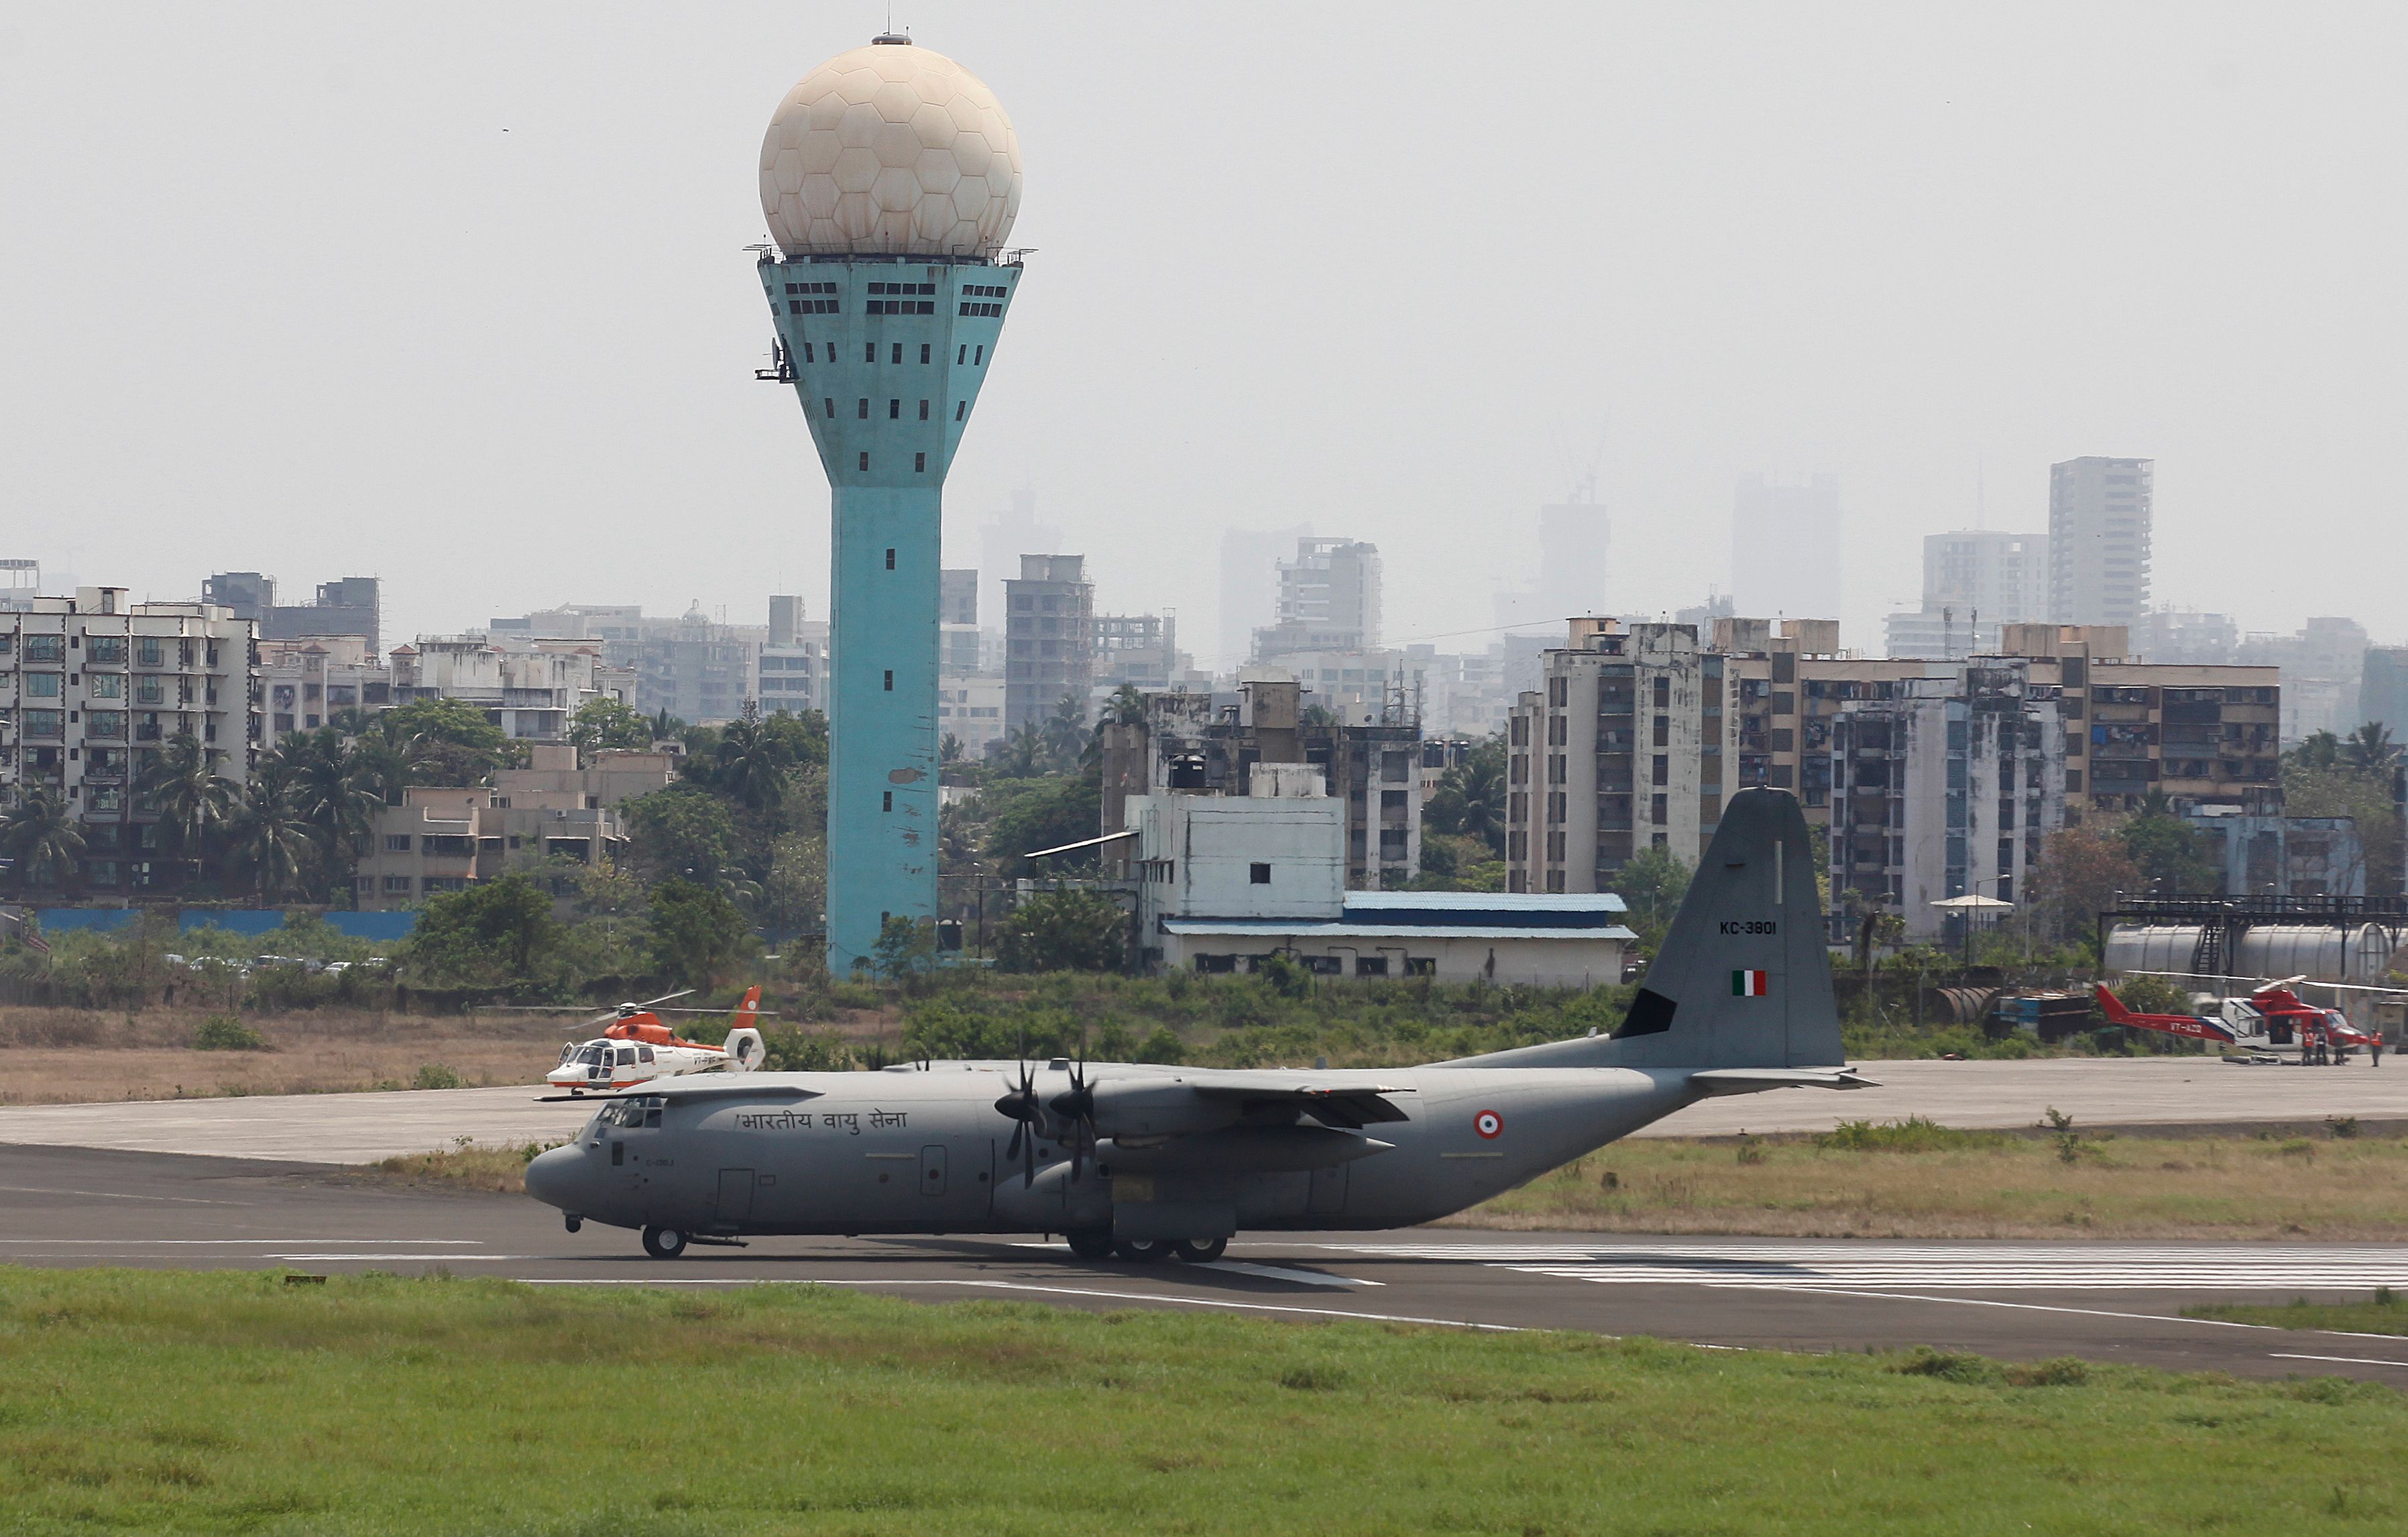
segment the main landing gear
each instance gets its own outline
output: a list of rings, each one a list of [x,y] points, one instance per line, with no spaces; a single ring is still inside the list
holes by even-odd
[[[641,1242],[646,1253],[655,1258],[671,1259],[679,1257],[685,1252],[689,1242],[688,1235],[678,1229],[656,1227],[646,1227],[641,1233]]]
[[[1174,1256],[1183,1261],[1199,1264],[1210,1263],[1220,1258],[1227,1247],[1227,1238],[1168,1241],[1128,1240],[1115,1241],[1107,1230],[1096,1229],[1067,1234],[1068,1246],[1075,1257],[1094,1262],[1114,1257],[1136,1263],[1154,1263]]]

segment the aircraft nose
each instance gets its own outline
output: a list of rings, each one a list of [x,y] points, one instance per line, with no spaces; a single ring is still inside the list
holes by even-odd
[[[524,1187],[533,1198],[565,1211],[579,1211],[580,1204],[580,1191],[584,1183],[584,1155],[580,1145],[574,1143],[542,1152],[526,1166],[523,1176]]]

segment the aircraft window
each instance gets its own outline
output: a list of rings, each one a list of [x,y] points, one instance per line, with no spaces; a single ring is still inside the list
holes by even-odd
[[[645,1111],[642,1125],[650,1128],[656,1128],[661,1125],[662,1108],[656,1101]]]
[[[655,1061],[655,1055],[652,1048],[647,1045],[638,1047],[638,1057],[640,1062],[650,1063]]]
[[[636,1059],[635,1048],[631,1047],[620,1047],[618,1051],[617,1065],[629,1066],[633,1065]]]
[[[577,1059],[580,1064],[593,1065],[599,1063],[602,1059],[602,1049],[596,1046],[589,1045],[578,1054]]]

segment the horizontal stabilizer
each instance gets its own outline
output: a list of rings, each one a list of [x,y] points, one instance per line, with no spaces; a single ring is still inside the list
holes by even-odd
[[[1806,1069],[1715,1069],[1689,1074],[1688,1085],[1709,1095],[1728,1095],[1787,1087],[1811,1087],[1842,1090],[1879,1087],[1879,1084],[1848,1069],[1817,1070]]]

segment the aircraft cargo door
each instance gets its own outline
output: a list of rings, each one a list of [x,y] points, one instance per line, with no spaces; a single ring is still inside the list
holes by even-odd
[[[718,1177],[716,1217],[721,1225],[741,1224],[751,1219],[755,1182],[754,1170],[748,1169],[721,1169]]]
[[[975,1230],[991,1218],[994,1184],[995,1142],[986,1137],[949,1137],[945,1141],[922,1143],[917,1154],[918,1198],[911,1208],[896,1208],[893,1214],[940,1231],[949,1228]]]

